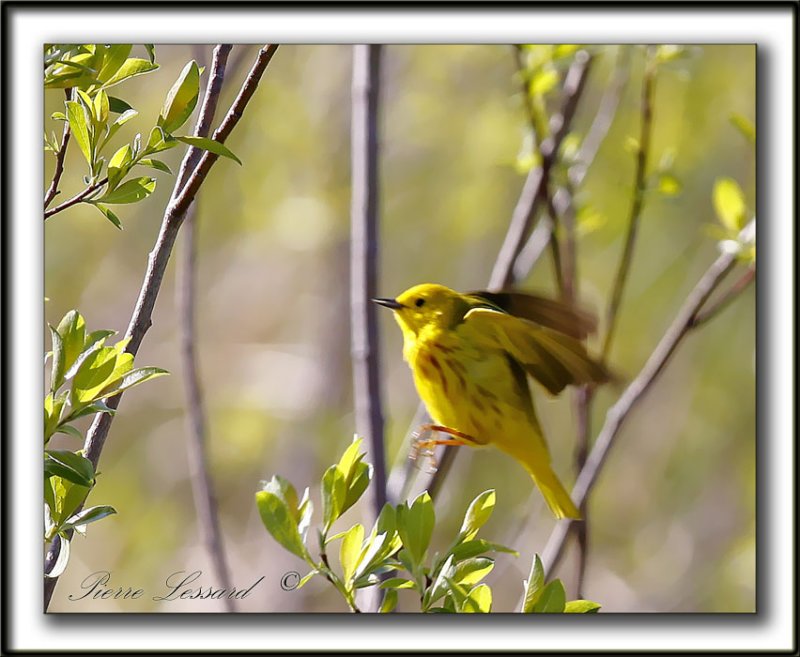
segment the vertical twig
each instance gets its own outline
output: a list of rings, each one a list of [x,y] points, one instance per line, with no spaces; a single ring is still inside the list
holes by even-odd
[[[354,395],[357,433],[365,437],[369,445],[374,469],[373,488],[373,510],[376,518],[386,501],[386,478],[384,448],[384,423],[380,390],[377,311],[371,300],[377,293],[378,241],[378,118],[381,45],[355,45],[353,49],[351,166],[352,170],[351,231],[351,280],[352,348]]]
[[[489,290],[500,290],[514,283],[514,264],[524,244],[541,201],[546,200],[543,195],[543,185],[547,180],[547,174],[556,156],[562,140],[567,133],[584,88],[592,58],[586,51],[579,51],[567,74],[564,85],[564,98],[560,112],[555,115],[550,122],[551,136],[543,140],[540,147],[542,155],[541,165],[530,170],[517,203],[514,209],[509,227],[495,263],[489,282]]]
[[[58,193],[58,188],[63,172],[64,162],[67,148],[70,137],[70,125],[68,121],[64,121],[62,140],[58,151],[55,155],[56,159],[53,177],[50,185],[45,195],[43,206],[45,210],[50,204]],[[65,90],[66,99],[70,101],[70,89]]]
[[[177,180],[186,180],[184,185],[175,187],[164,214],[159,234],[154,247],[149,256],[143,282],[125,337],[131,339],[125,351],[135,355],[147,331],[152,324],[152,314],[179,229],[190,204],[219,156],[210,152],[204,152],[190,175],[188,166],[191,152],[186,153]],[[273,44],[260,49],[252,68],[219,128],[215,132],[212,138],[222,143],[240,120],[278,46]],[[114,416],[109,413],[97,413],[85,438],[84,453],[96,469]],[[58,578],[45,578],[44,591],[44,608],[47,609]],[[45,558],[45,573],[54,564],[58,555],[58,546],[54,540]],[[123,393],[111,398],[108,403],[109,408],[117,409]]]
[[[195,302],[196,296],[196,238],[197,200],[190,205],[184,220],[184,253],[179,265],[179,277],[177,289],[177,302],[179,317],[180,343],[180,354],[184,372],[184,381],[187,404],[186,420],[188,439],[188,455],[193,495],[201,536],[220,587],[227,589],[231,588],[230,574],[219,524],[213,481],[208,468],[206,415],[198,366]],[[210,131],[224,79],[226,64],[232,45],[217,45],[214,50],[210,73],[201,112],[194,132],[196,136],[206,137]],[[184,180],[179,180],[178,185],[183,184],[203,152],[195,148],[188,156],[188,164],[184,171]],[[226,612],[236,612],[236,607],[233,598],[223,597]],[[203,60],[202,53],[197,53],[194,59]]]
[[[634,190],[623,252],[613,285],[607,313],[607,324],[605,337],[601,351],[601,360],[606,361],[610,351],[617,323],[618,313],[631,265],[640,217],[644,199],[646,184],[647,163],[650,147],[652,120],[652,102],[656,68],[656,63],[652,48],[648,46],[641,95],[641,120],[640,137],[637,154]]]

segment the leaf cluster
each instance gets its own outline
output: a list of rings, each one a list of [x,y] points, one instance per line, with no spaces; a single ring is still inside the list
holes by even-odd
[[[52,350],[45,355],[45,363],[50,360],[50,389],[44,400],[44,423],[45,541],[49,543],[57,534],[62,541],[58,563],[47,575],[57,577],[66,566],[69,555],[69,538],[73,530],[83,533],[86,525],[116,512],[111,506],[97,506],[79,511],[95,481],[96,474],[92,462],[79,451],[46,448],[54,434],[61,433],[83,440],[82,434],[74,425],[75,420],[96,413],[114,413],[105,401],[134,386],[167,373],[158,367],[134,368],[134,356],[124,351],[129,339],[124,339],[111,346],[105,346],[106,340],[116,333],[107,329],[87,332],[84,318],[76,310],[70,310],[55,328],[50,326]]]
[[[149,59],[130,57],[132,45],[109,45],[94,44],[79,46],[50,46],[45,53],[45,88],[71,88],[71,96],[65,102],[65,112],[54,112],[52,118],[57,121],[66,121],[76,143],[88,166],[88,172],[83,179],[86,188],[80,195],[80,202],[92,205],[119,229],[123,228],[120,219],[108,206],[137,203],[151,195],[156,187],[157,180],[150,176],[130,175],[135,167],[140,166],[169,174],[173,173],[168,165],[154,156],[184,143],[241,162],[229,149],[219,142],[207,138],[174,134],[188,121],[198,102],[202,70],[195,61],[188,62],[166,96],[156,123],[149,131],[146,140],[140,132],[133,139],[112,151],[109,143],[122,126],[139,114],[125,100],[109,94],[108,89],[134,77],[158,70],[152,47],[147,47]],[[58,155],[60,147],[54,133],[45,137],[45,149]]]
[[[362,439],[355,437],[338,462],[327,469],[322,478],[321,490],[323,526],[317,531],[319,557],[312,556],[308,543],[308,534],[313,514],[313,507],[307,487],[300,499],[290,481],[276,475],[256,493],[256,502],[264,527],[280,545],[306,562],[312,570],[299,581],[298,589],[316,575],[322,576],[332,584],[353,611],[357,611],[355,591],[375,585],[385,592],[379,612],[386,613],[395,610],[401,589],[413,591],[419,601],[420,611],[428,613],[490,613],[492,606],[492,590],[483,580],[495,567],[491,553],[502,552],[517,555],[515,550],[478,537],[478,532],[490,518],[496,503],[495,490],[487,490],[476,497],[468,507],[457,535],[443,552],[429,553],[436,520],[433,502],[426,491],[410,503],[385,504],[369,533],[359,522],[343,531],[330,535],[331,527],[366,492],[372,477],[372,467],[363,461],[365,455],[361,450]],[[596,611],[600,605],[587,601],[565,602],[563,585],[557,579],[544,587],[540,560],[538,570],[530,579],[534,584],[526,588],[526,596],[533,600],[523,611],[547,613]],[[330,546],[339,540],[338,563],[333,565]]]

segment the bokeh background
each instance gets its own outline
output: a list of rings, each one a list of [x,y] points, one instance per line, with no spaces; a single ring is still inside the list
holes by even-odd
[[[245,165],[220,160],[202,189],[198,207],[198,349],[209,422],[209,456],[233,583],[242,588],[265,576],[240,611],[345,611],[345,604],[325,581],[314,579],[300,591],[284,592],[279,585],[284,572],[307,568],[270,538],[259,519],[253,498],[261,480],[280,473],[319,503],[319,479],[352,438],[354,429],[349,336],[349,170],[351,46],[281,46],[228,145]],[[585,597],[602,602],[604,611],[740,612],[755,611],[755,292],[752,286],[718,318],[689,337],[623,429],[590,500],[591,534]],[[389,297],[418,282],[439,282],[461,290],[484,288],[525,176],[518,167],[526,123],[510,45],[452,46],[390,46],[384,49],[381,117],[380,292]],[[90,526],[87,539],[75,538],[69,567],[56,588],[50,612],[220,611],[216,601],[153,602],[173,572],[203,570],[202,586],[214,585],[213,570],[201,545],[191,492],[175,298],[177,257],[173,257],[137,364],[162,366],[173,373],[126,392],[102,456],[92,504],[113,504],[119,515]],[[610,362],[623,376],[632,377],[645,361],[690,289],[718,253],[707,227],[716,222],[710,194],[716,177],[737,179],[753,208],[755,204],[755,150],[728,121],[734,112],[755,120],[755,47],[732,45],[689,48],[689,56],[659,71],[656,84],[651,164],[671,150],[682,193],[672,196],[649,193]],[[94,209],[78,205],[45,224],[45,318],[53,325],[72,307],[84,314],[89,329],[112,328],[124,334],[174,179],[158,172],[158,189],[145,203],[117,208],[126,230],[119,232]],[[461,450],[438,501],[434,550],[454,536],[469,500],[487,488],[496,488],[498,505],[482,536],[518,548],[520,558],[500,554],[490,578],[496,611],[515,611],[533,552],[541,552],[554,523],[521,467],[499,452]],[[618,260],[632,192],[635,159],[624,143],[638,133],[643,47],[631,48],[629,80],[610,130],[576,200],[586,208],[579,229],[579,293],[582,305],[602,312]],[[400,331],[386,312],[379,318],[388,466],[404,466],[407,432],[418,403],[408,368],[402,360]],[[190,46],[156,46],[160,71],[126,82],[118,92],[140,112],[117,136],[119,144],[154,124],[167,90],[197,49]],[[536,401],[558,472],[572,483],[575,427],[571,394],[549,400],[537,388]],[[618,47],[600,47],[572,128],[583,136],[613,75]],[[139,601],[72,601],[85,577],[98,569],[112,572],[111,585],[145,589]],[[72,147],[60,199],[80,190],[84,163]],[[551,266],[544,256],[520,288],[552,292]],[[219,108],[228,107],[256,51],[242,45],[244,61],[228,82]],[[620,390],[599,392],[593,414],[594,434]],[[45,92],[45,128],[61,130],[49,117],[63,106],[63,93]],[[572,550],[557,572],[574,594],[575,564]],[[370,521],[366,498],[340,522]],[[183,149],[173,149],[162,157],[177,171]],[[46,156],[44,187],[51,178],[54,157]],[[80,447],[61,435],[51,446]],[[413,600],[400,595],[400,609],[414,609]]]

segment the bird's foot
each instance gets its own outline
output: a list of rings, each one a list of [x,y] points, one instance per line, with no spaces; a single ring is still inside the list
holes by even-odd
[[[476,443],[475,439],[468,435],[455,429],[440,425],[430,424],[422,425],[414,432],[410,457],[413,460],[417,460],[421,456],[428,459],[431,465],[432,472],[436,472],[437,466],[434,448],[439,445],[462,446]],[[444,433],[454,437],[448,439],[432,438],[430,436],[432,432]]]

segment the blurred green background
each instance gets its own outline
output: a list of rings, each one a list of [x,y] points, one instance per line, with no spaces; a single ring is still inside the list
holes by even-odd
[[[243,611],[345,611],[344,602],[318,577],[300,591],[284,592],[279,585],[284,572],[307,569],[266,534],[253,501],[261,480],[277,473],[310,490],[318,508],[320,476],[350,441],[354,430],[349,337],[349,157],[351,46],[281,46],[228,145],[245,166],[224,159],[215,166],[199,196],[198,348],[209,422],[209,453],[233,584],[243,588],[266,576],[239,608]],[[755,611],[755,292],[752,285],[724,314],[689,337],[625,426],[591,497],[590,557],[584,596],[602,603],[604,611],[738,612]],[[516,166],[526,125],[511,46],[390,46],[384,49],[381,116],[380,295],[391,296],[418,282],[439,282],[460,290],[484,288],[524,178]],[[219,611],[220,601],[153,602],[173,572],[203,570],[202,586],[215,585],[212,569],[200,541],[189,477],[175,294],[180,237],[136,365],[158,365],[173,374],[126,392],[109,436],[90,503],[114,505],[118,515],[89,527],[87,539],[75,537],[70,565],[57,588],[49,611]],[[651,164],[671,149],[682,192],[674,197],[649,193],[610,363],[626,377],[636,375],[687,294],[718,252],[706,229],[716,221],[710,195],[716,177],[729,176],[740,183],[751,207],[755,206],[755,150],[728,122],[733,112],[755,120],[755,47],[703,45],[657,74]],[[72,307],[84,314],[89,329],[126,329],[174,179],[158,172],[158,189],[146,202],[117,208],[125,228],[121,233],[92,208],[78,205],[45,224],[45,318],[53,325]],[[523,469],[500,452],[461,449],[438,502],[434,550],[454,536],[469,500],[488,487],[497,489],[498,507],[481,536],[516,547],[522,556],[499,555],[490,578],[496,611],[515,611],[533,552],[541,552],[554,523]],[[594,216],[580,225],[578,262],[580,303],[596,312],[604,309],[620,253],[633,185],[634,157],[623,145],[639,131],[639,99],[644,50],[635,46],[630,52],[630,77],[611,128],[576,200]],[[387,452],[391,466],[404,464],[406,434],[418,402],[401,350],[401,334],[388,313],[380,313],[381,349]],[[122,84],[117,92],[141,113],[117,134],[118,145],[154,124],[167,90],[197,49],[190,46],[156,46],[159,71]],[[574,481],[572,394],[549,400],[536,388],[536,402],[558,472],[567,483]],[[592,47],[597,56],[572,129],[583,136],[613,75],[618,47]],[[110,585],[145,589],[139,601],[75,600],[84,577],[99,569],[112,572]],[[80,190],[85,164],[73,144],[59,200]],[[217,118],[230,104],[256,51],[243,45],[245,61],[227,81]],[[550,262],[545,255],[521,288],[552,291]],[[593,408],[594,435],[620,390],[602,389]],[[63,107],[63,92],[45,92],[45,128],[60,131],[49,115]],[[572,550],[557,572],[574,594],[575,565]],[[340,522],[370,521],[367,497]],[[162,157],[176,172],[184,149],[173,149]],[[44,187],[51,178],[54,157],[46,155]],[[411,593],[404,592],[399,609],[414,609]],[[50,446],[80,447],[61,435]]]

